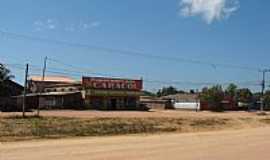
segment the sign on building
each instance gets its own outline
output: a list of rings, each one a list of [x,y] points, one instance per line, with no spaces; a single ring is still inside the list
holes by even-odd
[[[143,83],[142,80],[137,80],[119,79],[110,78],[96,77],[83,77],[82,82],[83,86],[87,89],[93,89],[112,90],[117,90],[136,91],[141,91],[143,87]]]

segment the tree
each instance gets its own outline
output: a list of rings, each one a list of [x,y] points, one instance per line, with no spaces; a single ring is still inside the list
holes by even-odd
[[[176,88],[172,86],[168,86],[170,87],[164,87],[157,92],[157,96],[159,97],[164,96],[177,94],[178,92]]]
[[[9,96],[10,90],[8,84],[7,86],[8,81],[12,79],[15,76],[11,75],[10,70],[6,68],[3,64],[0,63],[0,97],[5,97]]]
[[[233,98],[236,98],[237,92],[237,85],[233,84],[232,82],[231,84],[229,84],[225,91],[225,94]]]
[[[156,94],[152,92],[144,90],[143,93],[144,96],[149,96],[153,97],[157,95]]]
[[[189,92],[191,94],[195,94],[195,92],[192,88]]]
[[[238,89],[237,93],[237,97],[238,101],[245,103],[251,103],[253,99],[253,95],[251,91],[247,88],[241,88],[243,89]]]
[[[221,103],[224,98],[224,93],[222,87],[223,86],[217,85],[214,86],[210,88],[203,88],[201,95],[200,93],[200,98],[202,101],[206,101],[210,107],[211,108],[216,111],[223,111],[222,105]]]
[[[177,93],[181,94],[185,94],[186,92],[182,90],[178,90]]]

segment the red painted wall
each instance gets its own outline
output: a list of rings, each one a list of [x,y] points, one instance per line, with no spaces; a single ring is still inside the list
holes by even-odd
[[[141,91],[143,87],[143,81],[141,80],[137,80],[119,79],[110,78],[96,77],[83,77],[82,79],[82,83],[85,88],[92,89],[100,89],[117,90],[126,90],[137,91]]]

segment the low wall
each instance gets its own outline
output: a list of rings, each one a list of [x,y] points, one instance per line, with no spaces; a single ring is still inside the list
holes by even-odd
[[[177,103],[173,103],[175,104],[173,105],[175,109],[179,109],[190,110],[200,110],[200,103],[198,102],[175,102]]]
[[[148,108],[153,109],[161,110],[170,109],[174,109],[172,103],[170,101],[164,100],[147,100],[139,102],[147,106]]]

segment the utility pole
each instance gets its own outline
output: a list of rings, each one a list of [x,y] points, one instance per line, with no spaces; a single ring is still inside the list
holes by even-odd
[[[267,72],[270,72],[270,69],[265,69],[261,71],[263,75],[263,78],[261,86],[262,86],[261,94],[261,98],[260,111],[263,112],[264,110],[264,98],[265,84],[265,77]]]
[[[25,118],[25,114],[26,104],[26,98],[27,90],[28,86],[27,88],[28,80],[28,74],[29,64],[26,64],[25,77],[24,89],[23,98],[23,107],[22,105],[23,118]]]
[[[200,90],[196,89],[196,112],[200,111],[199,110],[199,101],[200,103],[199,96],[199,91]]]
[[[44,64],[42,72],[42,76],[41,83],[40,93],[42,93],[44,89],[44,84],[45,76],[47,65],[47,58],[48,60],[47,55],[44,59]],[[39,102],[37,110],[37,116],[39,116],[40,112],[40,101]],[[40,100],[40,97],[39,99]]]

